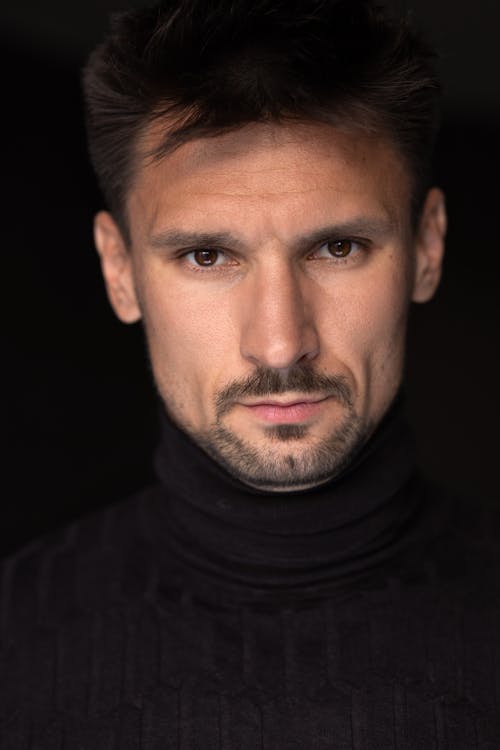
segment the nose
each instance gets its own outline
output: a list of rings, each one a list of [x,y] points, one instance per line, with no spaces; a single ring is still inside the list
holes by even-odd
[[[314,359],[319,351],[319,340],[313,319],[311,307],[307,304],[306,281],[289,261],[269,265],[256,271],[251,278],[246,279],[246,288],[242,292],[243,319],[241,329],[241,356],[253,364],[262,367],[285,370],[301,362]]]

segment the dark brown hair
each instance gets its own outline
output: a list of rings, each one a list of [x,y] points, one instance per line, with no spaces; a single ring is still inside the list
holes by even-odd
[[[381,134],[392,140],[406,160],[413,182],[413,207],[416,217],[429,182],[432,152],[438,123],[439,86],[434,67],[434,53],[404,19],[392,20],[368,0],[170,0],[150,9],[139,9],[113,16],[109,37],[91,54],[83,75],[90,154],[107,205],[126,233],[125,199],[136,167],[137,140],[151,122],[165,122],[165,136],[153,156],[159,158],[189,139],[217,135],[252,122],[317,121]]]

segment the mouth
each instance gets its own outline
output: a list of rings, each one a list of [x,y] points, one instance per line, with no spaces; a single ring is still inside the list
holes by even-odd
[[[320,412],[324,405],[330,398],[330,396],[317,398],[295,398],[291,400],[266,399],[253,403],[239,403],[255,417],[265,422],[273,424],[290,424],[304,422],[313,417]]]

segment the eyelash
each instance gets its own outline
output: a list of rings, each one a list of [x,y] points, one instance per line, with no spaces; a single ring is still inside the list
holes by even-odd
[[[333,256],[322,258],[312,258],[307,255],[307,260],[325,260],[333,262],[336,265],[341,265],[354,263],[355,261],[351,259],[352,255],[358,255],[364,252],[368,252],[370,245],[368,241],[347,237],[349,238],[332,239],[323,241],[313,253],[319,252],[324,246],[338,244],[347,242],[357,246],[356,250],[343,257],[337,257]],[[208,247],[204,248],[197,248],[183,252],[178,258],[189,266],[191,271],[197,273],[216,273],[220,272],[229,265],[229,267],[236,265],[232,263],[228,264],[222,263],[215,265],[210,265],[204,266],[189,262],[188,257],[198,252],[211,251],[223,256],[229,257],[225,251],[215,247]]]

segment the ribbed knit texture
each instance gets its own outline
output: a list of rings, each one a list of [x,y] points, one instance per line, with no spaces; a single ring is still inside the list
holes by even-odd
[[[413,471],[410,446],[398,412],[385,423],[349,472],[315,492],[293,493],[289,499],[251,491],[224,474],[167,420],[156,464],[163,483],[26,548],[3,564],[1,581],[0,750],[466,750],[500,749],[500,530],[497,518],[472,504],[457,504],[420,481]]]

